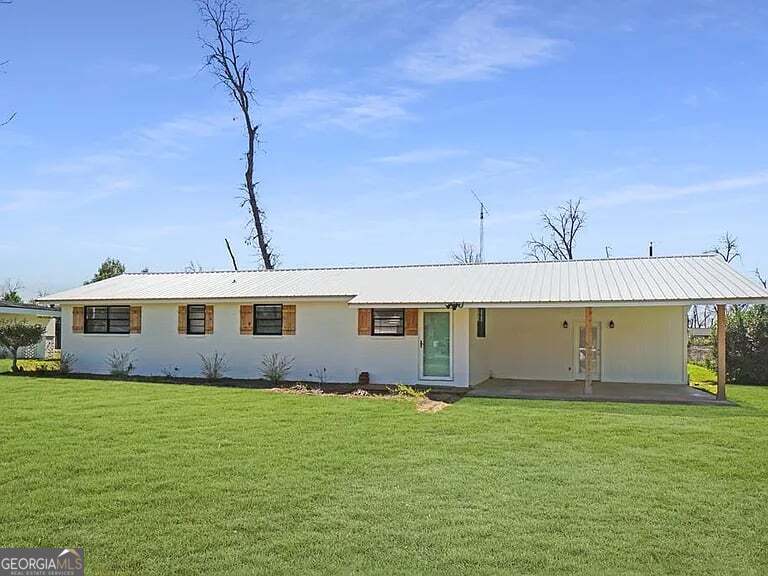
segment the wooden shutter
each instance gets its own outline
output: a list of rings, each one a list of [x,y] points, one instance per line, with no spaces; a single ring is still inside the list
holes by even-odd
[[[418,335],[418,309],[410,308],[405,310],[405,336],[411,336]]]
[[[140,334],[142,326],[142,306],[130,306],[130,334]]]
[[[186,305],[178,305],[178,334],[186,334],[187,330],[187,310]]]
[[[214,305],[205,305],[205,334],[212,334],[214,331]]]
[[[283,335],[295,335],[296,331],[296,305],[282,305],[282,331]]]
[[[372,330],[372,309],[368,308],[359,308],[358,311],[358,335],[370,335]]]
[[[83,333],[84,329],[84,306],[73,306],[72,311],[72,333]]]
[[[253,335],[253,305],[240,305],[240,335]]]

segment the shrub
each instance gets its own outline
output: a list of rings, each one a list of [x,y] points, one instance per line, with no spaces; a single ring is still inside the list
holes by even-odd
[[[262,361],[262,373],[264,378],[275,386],[278,386],[290,372],[293,367],[295,359],[291,357],[276,352],[265,355]]]
[[[732,383],[768,385],[768,305],[754,305],[745,307],[739,306],[732,307],[728,312],[726,351],[727,380]],[[717,357],[717,346],[714,350],[715,366]]]
[[[169,379],[173,379],[178,375],[179,369],[177,366],[166,366],[161,369],[161,374],[164,378]]]
[[[211,381],[220,380],[228,369],[226,363],[225,354],[221,354],[216,351],[212,354],[208,355],[199,354],[201,361],[201,374],[206,380]]]
[[[422,390],[417,390],[411,386],[403,384],[398,384],[393,388],[386,388],[393,394],[399,396],[410,398],[418,399],[425,398],[430,391],[430,389]]]
[[[68,374],[72,372],[74,365],[77,361],[76,357],[73,353],[69,352],[62,352],[60,359],[59,372],[63,374]]]
[[[322,368],[318,368],[309,373],[310,378],[315,379],[318,384],[322,385],[326,383],[326,376],[327,370],[323,366]]]
[[[41,340],[46,330],[46,326],[23,321],[4,321],[0,323],[0,346],[7,348],[11,352],[12,358],[12,372],[19,372],[18,361],[18,352],[19,348],[36,344]]]
[[[133,360],[134,349],[124,352],[115,349],[106,357],[106,364],[108,365],[111,375],[121,377],[126,377],[134,370],[135,366]]]

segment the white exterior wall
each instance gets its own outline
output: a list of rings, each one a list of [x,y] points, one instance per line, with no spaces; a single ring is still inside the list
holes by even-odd
[[[488,308],[487,313],[487,328],[485,342],[475,336],[473,324],[470,351],[471,380],[473,384],[490,377],[519,379],[567,381],[576,379],[577,372],[575,342],[577,326],[584,319],[584,309],[578,308],[505,309]],[[687,382],[686,360],[687,325],[686,306],[660,307],[593,308],[593,323],[601,323],[602,345],[602,380],[615,382],[666,383],[682,384]],[[608,325],[612,319],[616,328],[610,329]],[[562,327],[564,321],[568,321],[568,329]]]
[[[327,382],[347,383],[357,382],[359,372],[368,371],[373,384],[419,384],[420,336],[387,337],[381,336],[358,336],[357,331],[357,309],[349,307],[345,302],[275,302],[296,304],[296,334],[289,336],[265,336],[239,335],[239,307],[241,303],[214,303],[214,333],[209,335],[181,335],[177,333],[178,305],[212,302],[192,301],[157,304],[122,302],[142,306],[142,333],[131,335],[72,334],[72,305],[62,306],[62,351],[76,355],[75,371],[89,373],[109,373],[104,359],[115,348],[124,351],[134,349],[136,375],[161,375],[164,369],[178,367],[177,376],[200,377],[200,354],[209,354],[216,351],[226,354],[228,369],[226,376],[236,378],[261,378],[261,360],[267,353],[278,352],[295,357],[294,367],[288,378],[292,380],[313,381],[309,374],[325,368]],[[467,386],[469,369],[468,332],[467,326],[468,310],[459,310],[453,313],[454,354],[453,359],[454,380],[420,382],[427,385]]]

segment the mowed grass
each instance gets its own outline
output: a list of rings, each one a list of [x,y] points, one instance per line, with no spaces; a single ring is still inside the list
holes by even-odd
[[[421,414],[406,400],[280,394],[267,391],[178,385],[0,376],[3,412],[0,422],[0,543],[5,546],[84,546],[87,574],[485,574],[764,574],[768,572],[768,387],[730,387],[736,407],[678,406],[465,399],[436,414]]]

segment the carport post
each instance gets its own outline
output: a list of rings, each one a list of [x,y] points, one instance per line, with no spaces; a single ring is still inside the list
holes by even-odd
[[[592,307],[585,307],[585,373],[584,390],[585,394],[590,395],[592,394],[592,350],[593,346],[592,335]]]
[[[717,304],[717,335],[718,365],[717,388],[717,400],[726,400],[726,345],[727,323],[726,306],[723,304]]]

